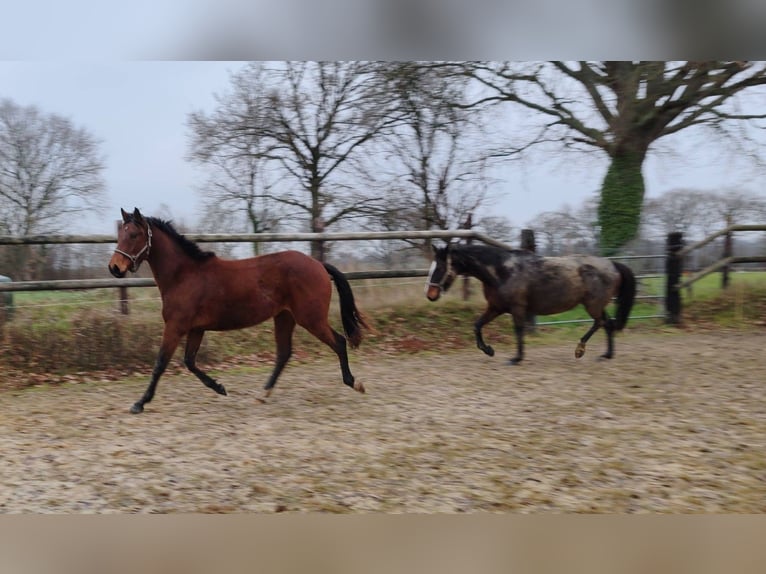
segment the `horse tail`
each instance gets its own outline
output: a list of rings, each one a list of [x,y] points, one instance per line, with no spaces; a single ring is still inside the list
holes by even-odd
[[[344,331],[347,338],[353,348],[358,347],[362,339],[362,334],[361,327],[371,330],[365,318],[357,308],[351,286],[343,273],[332,265],[323,262],[325,268],[334,281],[340,298],[340,303],[341,317]]]
[[[627,323],[635,299],[636,291],[636,279],[634,274],[630,267],[619,262],[613,261],[613,264],[619,272],[621,278],[619,290],[617,296],[617,308],[615,320],[615,327],[618,331],[623,329]]]

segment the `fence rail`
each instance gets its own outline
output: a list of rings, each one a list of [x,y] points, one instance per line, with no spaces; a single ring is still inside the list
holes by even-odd
[[[766,256],[736,257],[731,255],[731,239],[733,232],[748,231],[766,231],[766,225],[731,225],[689,246],[684,246],[680,232],[668,234],[668,249],[666,254],[634,255],[615,256],[610,259],[628,260],[649,259],[666,259],[666,289],[664,295],[641,295],[639,299],[664,299],[666,315],[650,315],[645,317],[666,317],[670,323],[678,322],[680,317],[680,290],[709,274],[719,270],[723,270],[725,287],[729,267],[737,263],[766,262]],[[511,249],[511,245],[495,240],[475,230],[457,230],[362,232],[303,233],[185,234],[190,240],[203,243],[231,243],[345,241],[449,239],[463,239],[474,240],[506,249]],[[149,287],[156,286],[153,278],[132,278],[120,279],[107,278],[99,279],[4,282],[0,283],[0,293],[19,291],[33,291],[117,288],[126,293],[126,288]],[[0,235],[0,245],[87,244],[113,244],[117,241],[114,235],[38,235],[16,236]],[[681,276],[684,256],[722,236],[726,237],[726,247],[722,259],[682,281]],[[348,272],[344,274],[351,280],[426,277],[428,269],[391,269]],[[663,276],[664,275],[638,275],[637,279]],[[557,322],[539,324],[553,324]]]
[[[157,286],[153,278],[125,278],[121,279],[111,278],[105,279],[63,280],[14,282],[0,283],[0,293],[4,292],[25,291],[74,290],[112,288],[127,288],[150,287]],[[377,279],[423,277],[428,276],[428,269],[404,269],[400,270],[378,270],[343,272],[349,280],[366,279]]]
[[[511,250],[510,245],[473,230],[432,230],[427,231],[349,232],[319,233],[280,233],[208,234],[184,234],[190,240],[198,242],[227,243],[251,243],[329,241],[369,240],[450,239],[456,238],[477,240],[487,244]],[[0,292],[91,289],[149,287],[156,285],[152,278],[137,278],[117,279],[108,278],[102,279],[31,281],[0,283]],[[16,236],[0,235],[0,245],[78,244],[113,244],[117,241],[114,235],[38,235]],[[427,277],[428,269],[397,269],[349,272],[344,274],[350,279],[377,279],[419,277]]]
[[[362,240],[447,239],[458,238],[479,240],[487,244],[509,249],[509,245],[472,230],[433,230],[425,231],[349,232],[299,233],[196,234],[192,233],[183,234],[189,239],[196,242],[239,243],[251,243],[333,241]],[[18,236],[0,235],[0,245],[65,244],[105,244],[116,243],[115,235],[36,235]]]
[[[676,288],[679,289],[687,288],[700,279],[714,272],[722,269],[734,264],[743,263],[766,262],[766,256],[743,256],[739,257],[731,256],[721,259],[683,281],[678,283]]]
[[[756,224],[748,225],[740,224],[732,224],[721,230],[712,234],[702,240],[678,250],[678,256],[682,257],[693,251],[706,245],[719,237],[727,235],[737,231],[766,231],[766,224]]]

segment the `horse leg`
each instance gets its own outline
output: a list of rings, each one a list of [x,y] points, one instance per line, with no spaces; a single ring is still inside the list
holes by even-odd
[[[205,330],[199,329],[194,329],[187,334],[187,338],[184,359],[184,363],[188,370],[190,371],[207,387],[222,395],[228,395],[224,386],[218,383],[204,372],[196,366],[196,356],[204,335]]]
[[[611,359],[614,354],[614,348],[613,339],[615,328],[614,320],[609,317],[605,310],[603,312],[602,318],[607,337],[607,351],[600,358]]]
[[[517,355],[509,360],[509,364],[518,364],[523,360],[524,354],[524,327],[526,319],[526,311],[522,312],[516,312],[512,313],[514,328],[517,344]]]
[[[265,391],[262,397],[257,399],[261,402],[265,402],[265,400],[270,394],[279,376],[292,354],[292,336],[295,325],[295,320],[291,312],[285,310],[281,312],[274,317],[274,332],[276,343],[276,356],[274,369],[264,387]]]
[[[494,349],[489,345],[485,344],[482,334],[482,329],[484,325],[490,322],[502,313],[493,307],[488,307],[482,315],[478,318],[474,324],[474,332],[475,334],[477,347],[482,351],[489,356],[494,356]]]
[[[585,350],[586,344],[591,337],[601,326],[604,320],[602,316],[595,315],[594,319],[594,323],[590,328],[583,336],[577,346],[575,352],[575,358],[581,358],[585,354]],[[608,335],[606,336],[610,337],[609,332],[607,331]]]
[[[350,370],[347,352],[347,343],[345,337],[331,328],[326,319],[319,322],[315,321],[307,324],[299,323],[318,339],[328,345],[338,356],[342,373],[343,382],[355,390],[361,393],[365,392],[364,386],[360,383],[356,381]]]
[[[169,328],[167,322],[163,332],[160,350],[153,369],[149,385],[140,399],[131,407],[130,412],[134,414],[142,413],[144,405],[153,399],[159,379],[165,370],[177,347],[182,335],[174,328]]]

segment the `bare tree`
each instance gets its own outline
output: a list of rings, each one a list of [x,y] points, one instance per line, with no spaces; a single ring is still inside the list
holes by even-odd
[[[406,62],[381,68],[388,90],[396,99],[397,108],[401,113],[401,119],[385,139],[390,177],[396,183],[390,183],[389,204],[391,210],[408,217],[401,217],[400,221],[411,229],[449,229],[473,227],[479,224],[481,209],[491,203],[487,165],[489,150],[480,133],[480,110],[459,108],[455,103],[465,101],[469,82],[468,78],[457,78],[438,69]],[[486,224],[496,226],[497,220]]]
[[[100,209],[103,201],[104,183],[102,176],[104,161],[98,150],[99,142],[83,128],[78,128],[67,118],[54,114],[44,114],[34,106],[24,107],[4,98],[0,103],[0,230],[5,234],[24,235],[60,231],[73,214]],[[23,278],[32,276],[39,251],[24,247],[8,250],[6,265],[12,273]]]
[[[270,100],[275,116],[272,138],[276,142],[281,166],[297,185],[280,196],[280,201],[303,211],[311,230],[321,232],[344,220],[370,217],[385,208],[385,199],[372,190],[360,189],[355,185],[359,180],[352,176],[363,173],[363,162],[360,154],[384,130],[397,122],[399,115],[389,95],[382,90],[376,74],[377,64],[362,62],[288,62],[281,73],[284,89],[272,92]],[[324,254],[322,244],[315,242],[312,246],[312,255],[322,259]]]
[[[663,236],[673,231],[681,232],[687,237],[701,238],[728,225],[729,221],[736,223],[759,223],[766,220],[766,200],[754,193],[739,189],[731,189],[720,192],[682,188],[669,191],[656,198],[646,201],[644,209],[645,225],[656,234]]]
[[[267,222],[270,206],[279,205],[282,211],[276,215],[298,221],[304,228],[315,232],[328,230],[340,222],[377,213],[383,206],[383,198],[351,184],[361,168],[358,155],[382,130],[396,121],[396,111],[390,103],[391,99],[380,89],[374,71],[377,64],[361,62],[287,62],[273,65],[251,64],[232,77],[233,92],[219,98],[219,107],[211,117],[199,112],[189,118],[193,132],[192,157],[216,168],[218,180],[206,191],[214,198],[227,197],[231,205],[247,205],[250,199],[262,199],[261,220]],[[311,254],[320,259],[324,256],[323,245],[315,242]],[[222,176],[236,185],[223,184]],[[218,202],[223,209],[227,202]]]
[[[202,112],[191,113],[186,121],[191,132],[188,159],[206,168],[210,174],[203,188],[199,190],[203,200],[204,220],[219,224],[225,220],[228,228],[243,228],[252,233],[275,231],[279,218],[286,215],[270,194],[275,178],[274,170],[269,170],[267,165],[274,147],[263,132],[269,121],[269,80],[267,71],[263,63],[251,63],[241,72],[231,76],[231,92],[223,96],[215,96],[219,106],[209,115]],[[258,255],[260,243],[253,243],[253,250]]]
[[[477,222],[474,227],[490,237],[508,244],[518,243],[519,237],[519,231],[506,216],[499,216],[488,215],[480,218]]]
[[[732,188],[716,193],[711,193],[711,210],[714,220],[711,227],[722,227],[730,223],[737,224],[756,224],[766,222],[766,198],[748,190]]]
[[[587,247],[585,239],[587,236],[586,223],[575,214],[570,206],[566,205],[557,211],[549,211],[540,213],[526,225],[544,239],[543,253],[547,255],[561,255],[587,251]]]
[[[474,106],[503,102],[517,104],[539,115],[544,121],[539,130],[504,152],[516,155],[534,145],[553,142],[568,149],[599,150],[607,154],[610,164],[602,184],[598,211],[602,252],[611,254],[635,237],[638,231],[644,192],[643,163],[653,144],[658,140],[695,126],[704,126],[733,142],[744,142],[749,137],[746,128],[765,118],[766,114],[755,102],[753,111],[739,109],[735,97],[754,87],[766,84],[766,64],[737,61],[642,62],[608,61],[571,63],[557,61],[531,64],[506,63],[479,63],[452,65],[453,69],[480,82],[487,92],[469,104]]]
[[[542,239],[540,243],[544,252],[549,255],[576,253],[594,254],[599,252],[599,230],[597,222],[597,212],[598,198],[595,194],[582,201],[580,205],[574,207],[564,203],[559,209],[540,213],[526,223],[526,227],[534,230]]]
[[[714,205],[712,195],[708,192],[691,189],[682,188],[668,191],[658,197],[646,201],[643,210],[643,220],[651,235],[663,237],[672,232],[682,232],[687,239],[696,236],[708,228],[708,223],[719,218],[711,209]]]

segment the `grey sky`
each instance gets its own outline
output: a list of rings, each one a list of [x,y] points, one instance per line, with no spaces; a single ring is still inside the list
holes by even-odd
[[[215,104],[214,93],[224,93],[229,87],[229,73],[242,66],[242,62],[184,61],[121,61],[91,62],[75,60],[39,62],[0,62],[0,98],[8,97],[20,105],[36,105],[44,112],[64,115],[102,140],[102,149],[106,156],[107,210],[101,215],[85,221],[81,231],[111,233],[120,208],[138,207],[149,214],[157,214],[162,203],[167,205],[173,218],[192,225],[200,218],[197,190],[205,175],[185,160],[188,137],[185,118],[192,110],[211,110]],[[560,151],[552,155],[537,153],[525,162],[510,162],[500,173],[502,180],[496,187],[497,203],[489,210],[492,214],[507,216],[515,226],[521,226],[540,211],[559,209],[565,202],[575,207],[599,188],[608,164],[604,155],[570,155]],[[683,134],[660,142],[645,164],[647,195],[653,198],[673,188],[688,187],[709,190],[738,187],[765,194],[763,169],[739,160],[722,146],[705,139],[702,133]],[[507,130],[515,129],[510,120]]]

